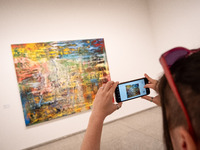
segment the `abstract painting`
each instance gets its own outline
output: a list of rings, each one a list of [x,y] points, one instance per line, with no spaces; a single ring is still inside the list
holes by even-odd
[[[16,73],[24,116],[26,126],[32,125],[60,117],[79,113],[91,109],[94,98],[100,86],[110,80],[110,76],[104,44],[104,39],[77,40],[71,41],[47,42],[39,43],[17,44],[11,45]]]

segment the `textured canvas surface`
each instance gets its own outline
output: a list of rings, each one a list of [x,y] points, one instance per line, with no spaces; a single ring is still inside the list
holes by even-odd
[[[90,39],[88,40],[62,41],[56,42],[33,43],[23,44],[15,44],[11,45],[19,90],[24,114],[25,122],[27,126],[56,118],[73,114],[85,111],[91,108],[98,88],[104,83],[111,79],[110,78],[104,43],[104,39]]]

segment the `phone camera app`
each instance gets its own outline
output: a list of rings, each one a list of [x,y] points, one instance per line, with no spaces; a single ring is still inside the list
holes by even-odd
[[[139,95],[140,95],[140,93],[139,84],[134,84],[130,85],[126,85],[127,98],[133,97]]]

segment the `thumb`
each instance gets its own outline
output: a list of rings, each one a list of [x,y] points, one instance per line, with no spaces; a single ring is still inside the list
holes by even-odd
[[[113,105],[115,105],[115,111],[121,108],[122,106],[122,102],[118,103]]]
[[[120,102],[119,104],[118,102],[119,107],[122,107],[122,102]]]

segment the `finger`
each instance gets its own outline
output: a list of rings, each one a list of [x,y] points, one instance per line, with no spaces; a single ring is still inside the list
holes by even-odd
[[[119,83],[120,82],[115,82],[111,88],[110,90],[112,94],[113,92],[114,94],[114,92],[116,88]]]
[[[152,83],[153,82],[155,82],[153,81],[155,80],[150,77],[145,73],[144,75],[148,80],[149,81]]]
[[[104,85],[103,85],[98,89],[97,93],[101,93],[99,92],[103,91],[104,87]]]
[[[146,88],[150,88],[154,89],[154,84],[147,84],[143,87]]]
[[[105,88],[105,84],[103,84],[99,89],[103,90]]]
[[[148,96],[146,96],[140,97],[154,103],[159,106],[161,106],[159,96],[158,95],[156,96],[152,99],[152,97]]]
[[[113,111],[115,111],[121,108],[122,106],[122,102],[115,104],[113,104]]]
[[[108,81],[110,82],[107,82],[104,88],[104,91],[108,91],[110,89],[114,82],[112,81]]]
[[[141,98],[145,99],[152,102],[152,97],[148,96],[142,96]]]
[[[122,102],[118,103],[119,107],[121,108],[122,106]]]

